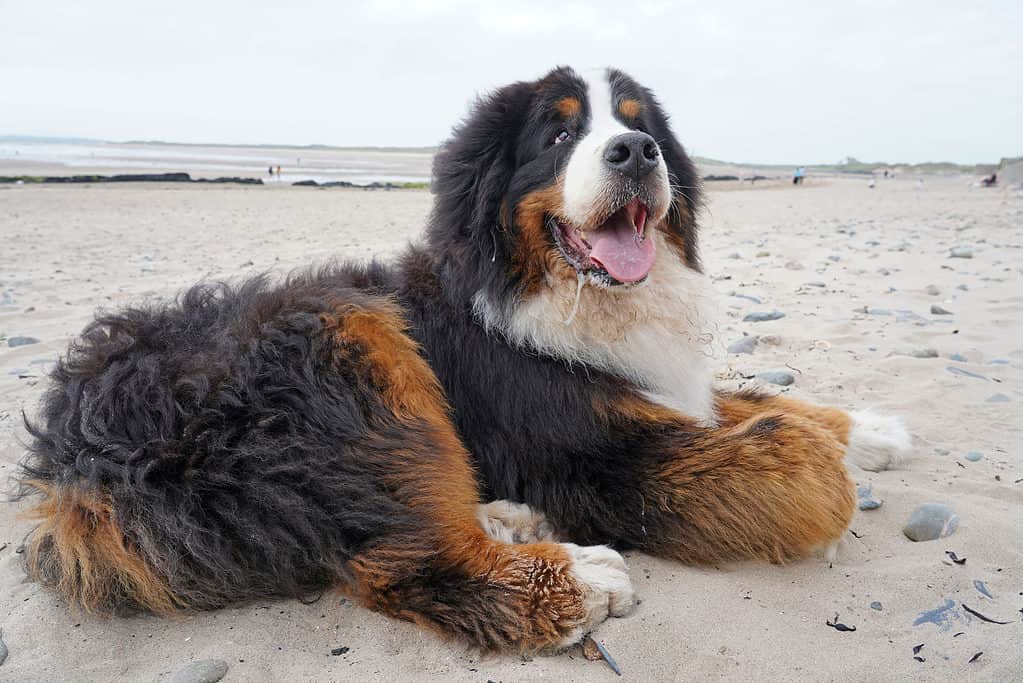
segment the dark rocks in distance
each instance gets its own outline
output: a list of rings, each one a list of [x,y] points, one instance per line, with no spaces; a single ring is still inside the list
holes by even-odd
[[[743,322],[760,322],[777,320],[785,317],[785,313],[778,311],[772,311],[770,312],[752,312],[743,317]]]
[[[291,186],[306,187],[336,187],[347,188],[370,189],[382,189],[386,190],[399,189],[406,189],[410,187],[410,184],[405,184],[386,182],[373,182],[366,184],[358,184],[346,181],[336,181],[320,182],[310,179],[293,182]],[[412,186],[419,187],[419,184],[412,184]]]
[[[222,660],[216,659],[211,659],[193,662],[176,672],[172,678],[172,683],[217,683],[228,673],[228,664]]]
[[[703,177],[703,180],[708,181],[738,181],[740,177],[733,175],[707,175]]]
[[[49,183],[64,184],[87,183],[138,182],[169,182],[262,185],[263,181],[258,178],[234,177],[202,178],[193,179],[188,173],[175,172],[173,173],[145,174],[120,174],[107,176],[101,175],[43,176],[0,176],[0,183],[16,183],[20,181],[26,183]]]
[[[28,336],[14,336],[7,339],[8,346],[12,348],[17,347],[39,343],[40,340],[36,338]]]

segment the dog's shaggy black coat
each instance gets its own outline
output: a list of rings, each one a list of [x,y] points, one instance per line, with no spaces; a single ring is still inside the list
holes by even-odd
[[[511,311],[531,285],[514,262],[524,236],[511,216],[522,198],[551,185],[573,145],[549,146],[561,122],[555,102],[578,97],[586,120],[586,91],[572,71],[560,68],[539,81],[510,85],[481,102],[435,158],[435,206],[423,245],[413,246],[393,264],[333,265],[293,275],[281,283],[262,276],[239,285],[198,285],[170,304],[145,306],[99,316],[55,368],[37,420],[30,422],[31,450],[21,478],[24,490],[49,496],[51,525],[38,534],[28,564],[33,575],[81,599],[78,583],[101,583],[82,603],[90,610],[145,606],[136,583],[157,583],[169,592],[174,607],[209,608],[272,595],[305,596],[328,587],[361,584],[367,605],[463,636],[484,647],[535,647],[557,642],[569,629],[556,624],[542,633],[504,622],[538,620],[538,603],[502,603],[512,591],[488,570],[475,575],[457,562],[439,559],[455,542],[438,524],[426,523],[416,477],[439,477],[450,467],[441,426],[426,416],[404,416],[386,396],[373,346],[343,333],[345,322],[356,314],[398,319],[428,364],[440,386],[458,437],[470,457],[481,500],[510,499],[542,511],[563,536],[577,543],[638,547],[691,560],[744,556],[782,558],[804,552],[806,543],[788,542],[783,521],[759,520],[766,530],[742,532],[735,511],[745,505],[771,516],[754,486],[729,481],[744,469],[729,465],[727,453],[772,449],[788,433],[825,443],[815,429],[782,415],[751,421],[723,434],[644,404],[639,389],[620,377],[520,348],[479,324],[471,302],[477,291]],[[643,103],[641,126],[657,140],[678,192],[666,223],[690,267],[698,269],[695,222],[699,179],[651,94],[621,73],[610,73],[615,92]],[[100,523],[113,525],[128,553],[140,558],[145,568],[90,577],[97,559],[80,547]],[[67,521],[71,490],[109,511]],[[390,359],[393,372],[404,372],[408,361]]]

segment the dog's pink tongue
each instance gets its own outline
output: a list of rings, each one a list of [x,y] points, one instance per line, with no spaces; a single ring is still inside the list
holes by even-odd
[[[653,239],[641,238],[626,211],[620,211],[598,230],[590,233],[590,240],[593,244],[589,258],[604,268],[612,277],[621,282],[628,283],[640,281],[648,275],[655,261],[655,247]]]

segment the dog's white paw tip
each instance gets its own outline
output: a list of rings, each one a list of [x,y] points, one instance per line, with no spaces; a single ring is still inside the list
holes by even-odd
[[[619,617],[628,614],[635,606],[635,595],[624,559],[619,553],[605,546],[580,546],[566,542],[562,546],[573,560],[569,570],[583,592],[583,601],[586,615],[582,624],[560,644],[566,646],[573,644],[609,616]]]
[[[912,448],[912,438],[901,419],[897,417],[880,415],[867,411],[851,413],[852,423],[850,429],[846,458],[847,462],[867,471],[881,471],[898,467],[909,455]]]

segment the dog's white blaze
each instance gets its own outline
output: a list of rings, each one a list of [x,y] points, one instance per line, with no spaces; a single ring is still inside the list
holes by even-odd
[[[594,366],[636,384],[651,400],[710,425],[715,424],[713,381],[715,362],[713,289],[705,276],[686,267],[658,232],[653,230],[651,238],[657,240],[657,259],[645,283],[628,287],[587,287],[582,290],[577,313],[571,325],[563,324],[573,306],[576,290],[575,281],[548,276],[547,286],[535,296],[519,304],[507,320],[481,291],[474,298],[475,315],[489,329],[503,334],[512,343],[574,364]]]
[[[604,205],[600,198],[607,192],[612,172],[604,162],[604,150],[613,137],[631,131],[614,117],[614,100],[606,69],[597,72],[584,74],[583,79],[587,86],[587,100],[590,112],[589,128],[576,142],[564,174],[564,218],[579,226],[589,225],[593,208]],[[661,204],[666,208],[670,198],[667,182],[667,166],[660,156],[655,174],[661,178],[664,191]]]

